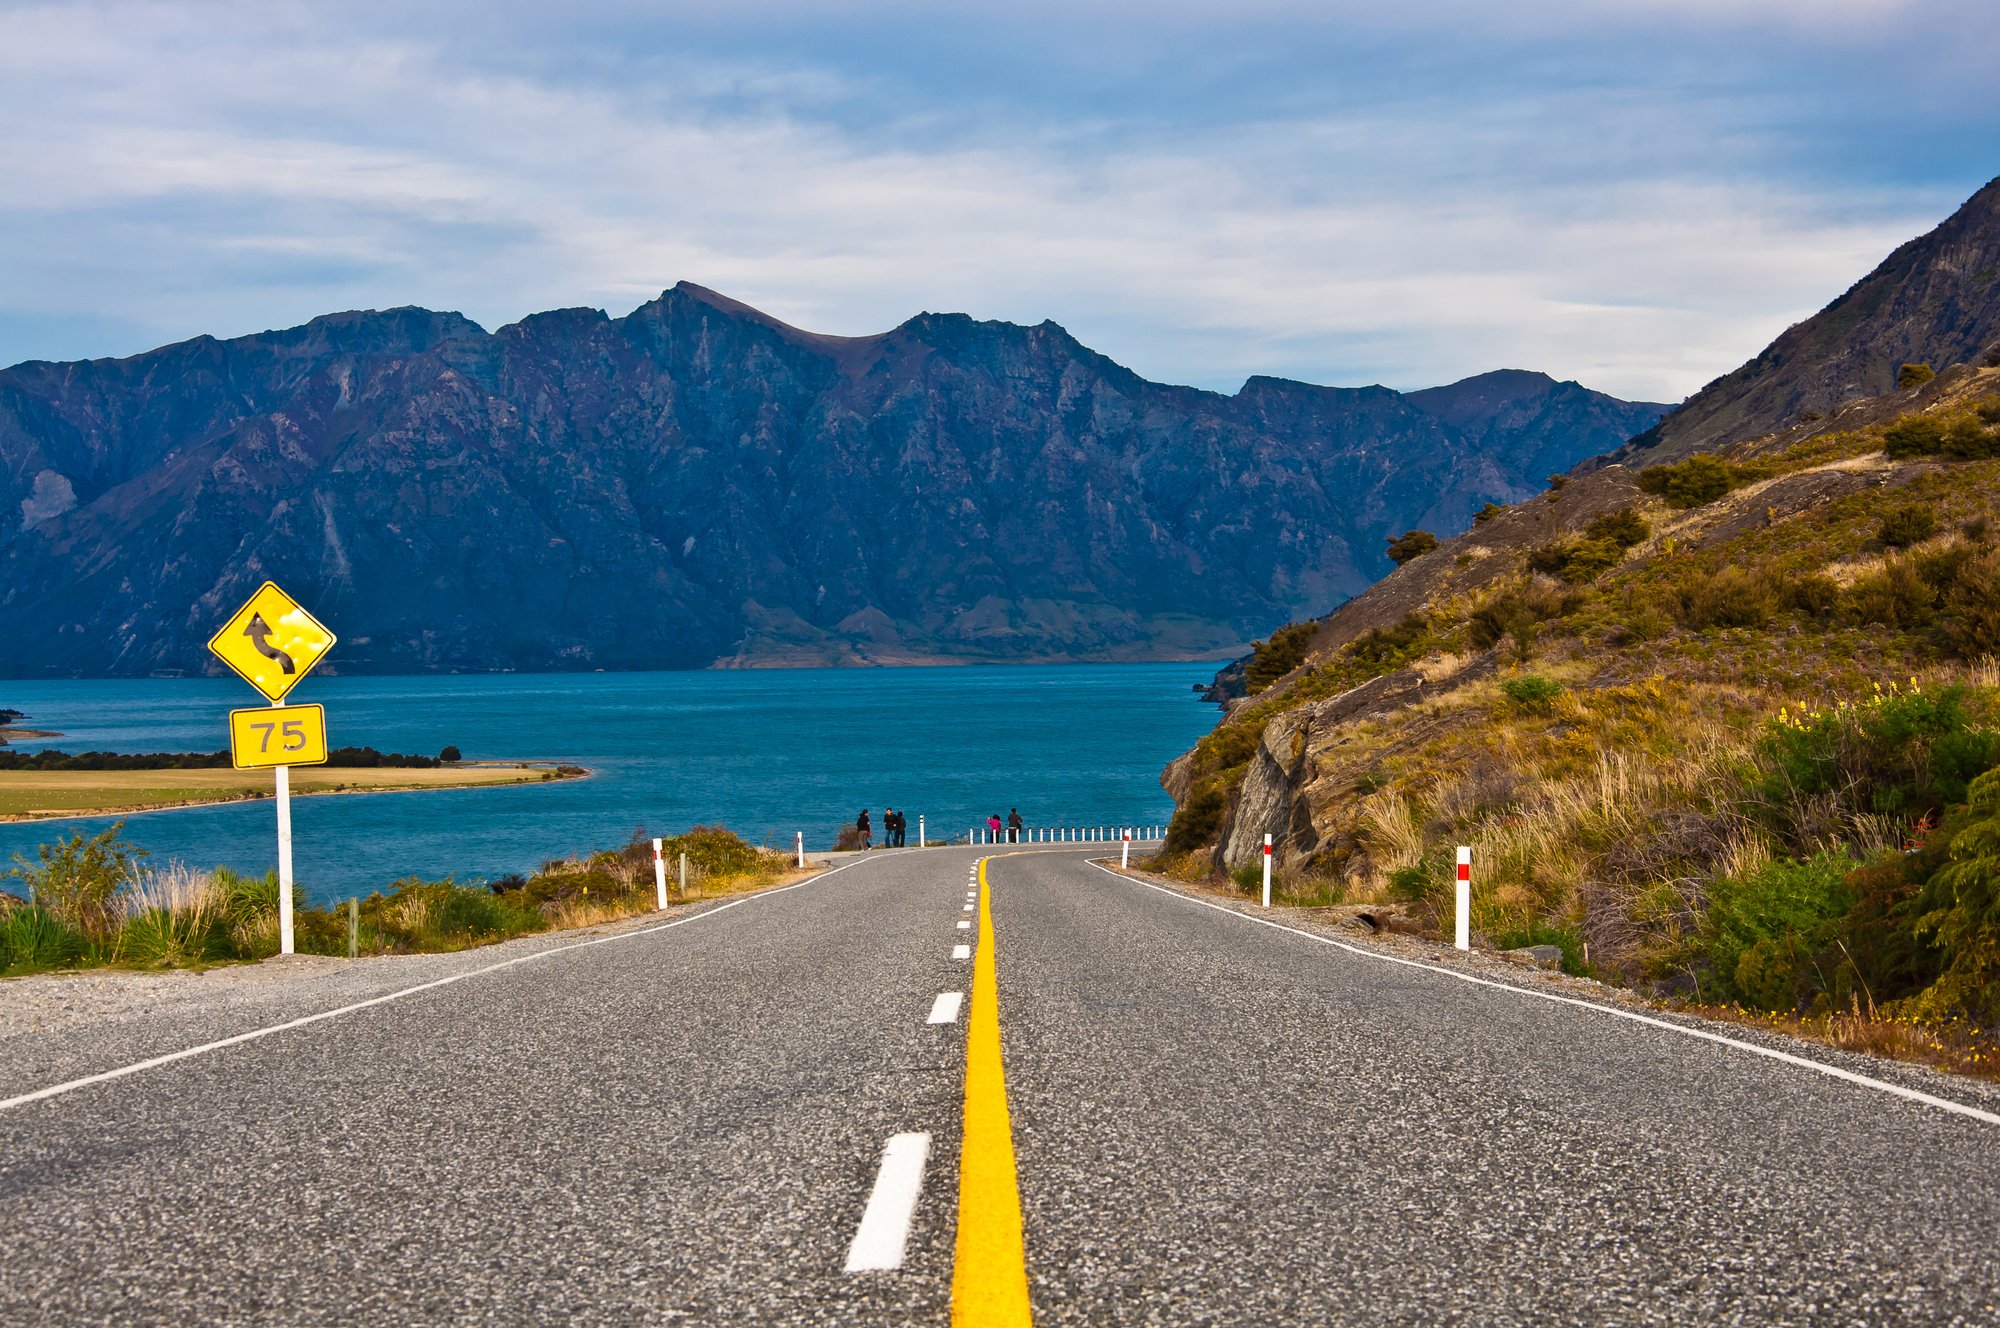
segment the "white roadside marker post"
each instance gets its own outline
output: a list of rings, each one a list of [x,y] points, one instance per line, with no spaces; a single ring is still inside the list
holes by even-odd
[[[798,868],[802,869],[805,865],[805,857],[803,849],[803,834],[800,830],[796,835],[796,860]]]
[[[348,918],[348,958],[358,958],[358,897],[350,897],[347,910]]]
[[[1129,868],[1129,857],[1131,838],[1131,833],[1129,829],[1124,832],[1121,853],[1121,869]]]
[[[920,814],[919,821],[920,840],[919,847],[921,848],[926,847],[925,820],[924,815]]]
[[[684,900],[687,892],[687,855],[682,851],[679,855],[679,888]]]
[[[668,892],[663,855],[663,840],[655,836],[652,841],[654,853],[654,863],[656,882],[657,903],[659,910],[665,910],[668,906]]]
[[[1269,909],[1271,902],[1271,892],[1273,849],[1273,836],[1267,832],[1264,836],[1263,850],[1262,907]]]
[[[1455,948],[1462,951],[1469,950],[1471,851],[1470,846],[1458,846],[1456,854],[1456,893]]]
[[[292,833],[290,799],[289,765],[280,765],[274,768],[278,840],[280,953],[287,956],[295,953]],[[282,701],[272,701],[273,708],[282,707]]]

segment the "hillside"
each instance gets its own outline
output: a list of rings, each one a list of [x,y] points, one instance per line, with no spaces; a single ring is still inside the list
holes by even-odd
[[[1662,467],[1604,466],[1482,520],[1469,532],[1410,562],[1315,627],[1306,660],[1260,693],[1233,703],[1219,728],[1165,773],[1178,807],[1167,845],[1167,865],[1194,878],[1249,870],[1265,832],[1281,845],[1283,895],[1299,903],[1396,903],[1433,931],[1448,925],[1454,846],[1475,850],[1475,926],[1488,945],[1560,945],[1568,968],[1705,1001],[1737,1002],[1777,1012],[1871,1011],[2000,1027],[2000,771],[2000,592],[2000,369],[1962,365],[1914,392],[1853,404],[1838,421]]]
[[[1901,365],[1922,364],[1936,371],[1974,360],[2000,341],[2000,178],[1988,183],[1937,228],[1900,246],[1876,268],[1818,314],[1789,328],[1752,361],[1708,385],[1613,458],[1631,464],[1657,464],[1784,429],[1895,390]]]
[[[410,309],[322,317],[303,327],[225,342],[202,338],[124,360],[25,364],[0,372],[0,513],[0,624],[0,675],[125,674],[212,669],[201,642],[263,577],[279,579],[340,634],[339,670],[529,669],[1216,657],[1293,614],[1324,612],[1385,572],[1384,539],[1414,524],[1459,530],[1486,501],[1523,498],[1556,471],[1650,426],[1662,410],[1511,370],[1412,395],[1253,378],[1235,396],[1146,382],[1048,323],[1030,327],[925,313],[878,337],[812,335],[686,283],[621,319],[584,309],[541,314],[489,334],[460,316]]]

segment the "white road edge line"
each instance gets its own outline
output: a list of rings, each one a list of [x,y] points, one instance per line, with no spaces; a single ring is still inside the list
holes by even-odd
[[[93,1085],[108,1082],[211,1052],[246,1043],[481,976],[570,951],[637,938],[703,920],[740,905],[814,884],[853,866],[859,862],[851,862],[794,884],[757,892],[671,922],[562,945],[387,993],[373,998],[290,1020],[17,1095],[0,1101],[0,1111],[6,1111]]]
[[[965,959],[970,958],[971,952],[971,948],[969,944],[954,945],[951,957],[954,959]]]
[[[2000,1127],[2000,1113],[1995,1113],[1797,1055],[1698,1028],[1583,999],[1538,991],[1458,972],[1444,966],[1382,954],[1222,906],[1116,872],[1094,861],[1088,864],[1113,877],[1187,902],[1336,948],[1364,958],[1436,973],[1462,982],[1509,992],[1520,996],[1590,1010],[1757,1055]]]
[[[970,920],[959,920],[956,925],[958,929],[969,929],[971,925]]]
[[[956,1023],[963,1000],[963,992],[944,992],[936,997],[926,1022],[933,1025]]]
[[[916,1202],[920,1196],[931,1137],[928,1133],[903,1133],[892,1136],[886,1143],[872,1191],[847,1254],[844,1272],[892,1271],[901,1267]]]

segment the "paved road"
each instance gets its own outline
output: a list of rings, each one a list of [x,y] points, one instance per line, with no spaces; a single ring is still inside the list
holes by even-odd
[[[947,1323],[952,1304],[1005,1308],[1009,1260],[1042,1324],[2000,1323],[2000,1126],[1675,1033],[1342,950],[1101,872],[1075,851],[1030,851],[989,861],[987,912],[966,911],[971,849],[875,856],[815,882],[578,949],[556,939],[407,963],[401,976],[450,984],[0,1112],[0,1323]],[[0,1040],[0,1097],[390,991],[367,963],[265,989],[256,1001],[188,1002],[109,1027],[104,1039]],[[897,1250],[905,1211],[877,1172],[887,1142],[928,1134],[928,1157],[895,1270],[844,1272],[866,1218],[875,1258]],[[984,933],[998,991],[999,1144],[978,1051],[993,992],[952,948]]]

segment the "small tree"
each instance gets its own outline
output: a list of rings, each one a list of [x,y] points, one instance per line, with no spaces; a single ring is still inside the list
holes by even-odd
[[[1397,537],[1390,538],[1387,542],[1387,552],[1392,561],[1400,566],[1437,548],[1439,542],[1434,534],[1420,529],[1412,529]]]
[[[439,754],[439,761],[447,763],[457,763],[463,759],[460,749],[455,745],[446,745]]]
[[[1254,654],[1246,670],[1246,691],[1254,696],[1305,662],[1317,625],[1310,622],[1291,622],[1273,632],[1270,639],[1253,643]]]

